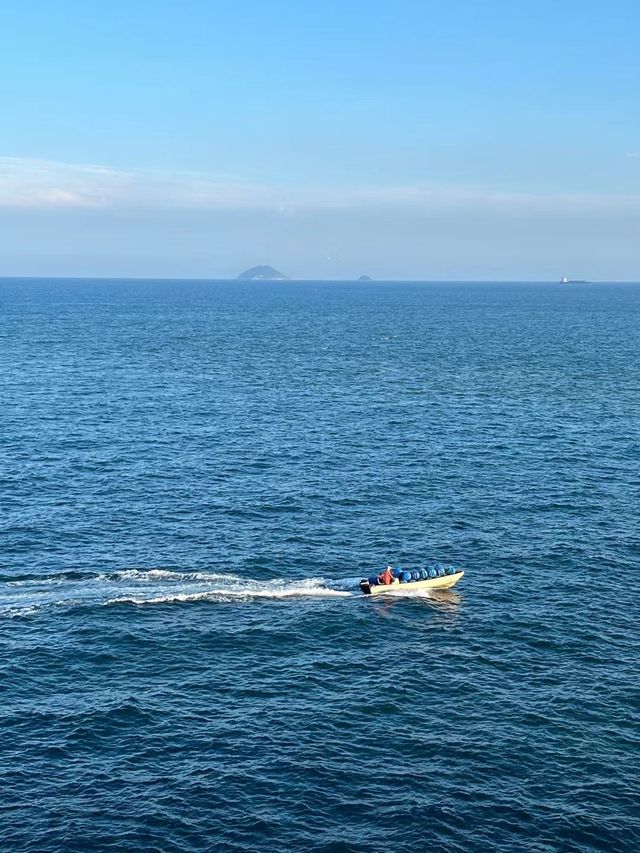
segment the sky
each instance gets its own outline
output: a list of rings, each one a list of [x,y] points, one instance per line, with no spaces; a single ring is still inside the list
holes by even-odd
[[[226,278],[256,264],[269,264],[296,278],[352,278],[364,274],[381,279],[557,280],[562,276],[593,280],[640,280],[640,4],[635,0],[519,0],[388,0],[304,2],[300,0],[135,0],[23,0],[0,3],[0,276],[131,276]]]

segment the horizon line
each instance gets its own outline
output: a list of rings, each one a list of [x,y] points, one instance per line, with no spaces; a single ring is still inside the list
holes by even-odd
[[[0,281],[15,280],[38,281],[142,281],[163,281],[170,282],[183,281],[206,282],[218,282],[261,285],[268,284],[322,283],[393,284],[548,284],[552,285],[583,284],[640,284],[640,279],[570,279],[564,282],[560,279],[524,278],[504,278],[496,279],[486,278],[474,279],[450,278],[371,278],[362,281],[357,278],[306,278],[288,277],[284,279],[242,279],[237,277],[171,276],[139,276],[119,275],[113,276],[95,275],[0,275]]]

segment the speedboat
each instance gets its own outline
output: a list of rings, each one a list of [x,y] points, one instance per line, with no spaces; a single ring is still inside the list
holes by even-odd
[[[439,564],[428,568],[411,571],[394,570],[391,583],[380,583],[377,576],[361,580],[359,584],[360,590],[366,595],[393,594],[404,595],[422,591],[452,588],[463,576],[465,571],[456,569],[452,566],[446,567]]]

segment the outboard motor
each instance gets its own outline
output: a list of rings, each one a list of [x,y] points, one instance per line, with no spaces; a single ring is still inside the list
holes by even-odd
[[[360,590],[367,595],[371,595],[371,587],[369,581],[365,579],[361,579],[359,583]]]

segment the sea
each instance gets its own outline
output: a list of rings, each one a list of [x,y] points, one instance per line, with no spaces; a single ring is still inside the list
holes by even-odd
[[[639,851],[640,840],[640,284],[262,282],[2,279],[0,283],[0,851],[156,851],[160,853],[284,851],[324,853]],[[454,589],[440,593],[366,597],[357,584],[388,564],[410,570],[437,560],[466,572]]]

